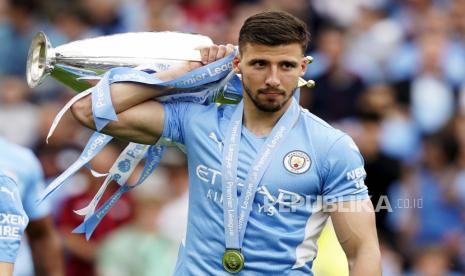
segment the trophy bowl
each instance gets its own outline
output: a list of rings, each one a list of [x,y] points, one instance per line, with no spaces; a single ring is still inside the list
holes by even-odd
[[[154,71],[164,71],[181,65],[188,61],[201,61],[200,53],[196,48],[214,44],[209,37],[201,35],[176,32],[145,32],[125,33],[79,40],[75,41],[53,48],[45,33],[39,31],[33,38],[28,54],[26,74],[28,85],[33,88],[39,85],[49,76],[79,92],[83,91],[92,86],[82,78],[91,76],[96,77],[115,67],[146,67]]]

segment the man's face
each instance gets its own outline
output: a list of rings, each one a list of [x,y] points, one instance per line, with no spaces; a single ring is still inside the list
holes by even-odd
[[[242,80],[244,91],[244,101],[251,101],[257,109],[267,112],[277,112],[287,105],[294,92],[297,87],[299,77],[305,73],[307,65],[303,56],[301,46],[297,43],[274,46],[247,43],[241,50],[242,53],[234,60],[233,64],[236,71],[242,74]]]

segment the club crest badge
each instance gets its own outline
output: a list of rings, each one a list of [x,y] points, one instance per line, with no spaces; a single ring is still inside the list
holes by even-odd
[[[307,172],[311,165],[311,160],[308,154],[302,151],[293,151],[288,153],[284,158],[283,163],[284,163],[284,167],[290,172],[296,174],[301,174]]]

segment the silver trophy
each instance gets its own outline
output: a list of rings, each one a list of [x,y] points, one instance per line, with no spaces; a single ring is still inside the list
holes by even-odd
[[[28,84],[32,88],[37,86],[49,75],[78,92],[83,91],[91,86],[87,81],[78,79],[85,76],[97,76],[114,67],[144,67],[151,68],[155,71],[164,71],[181,65],[188,61],[200,61],[200,52],[195,48],[213,44],[211,39],[202,35],[173,32],[149,32],[127,33],[99,37],[75,41],[53,48],[44,32],[39,32],[34,37],[28,53],[26,76]]]
[[[146,32],[126,33],[80,40],[72,42],[53,48],[47,37],[42,31],[34,36],[28,54],[26,75],[29,86],[33,88],[39,85],[46,77],[50,76],[78,92],[84,91],[93,85],[82,77],[98,76],[115,67],[129,67],[142,69],[147,68],[156,71],[165,71],[182,65],[189,61],[201,61],[200,53],[196,48],[214,44],[209,37],[201,35],[176,32]],[[315,82],[299,79],[299,86],[313,86]],[[308,62],[311,63],[311,57],[307,57]]]

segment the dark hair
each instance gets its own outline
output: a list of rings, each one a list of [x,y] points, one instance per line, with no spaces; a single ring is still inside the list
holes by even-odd
[[[308,32],[307,25],[301,20],[286,12],[278,11],[268,11],[253,15],[244,22],[239,34],[239,49],[243,49],[247,43],[258,44],[270,46],[284,45],[292,43],[298,43],[301,45],[303,52],[305,52],[310,36]]]

